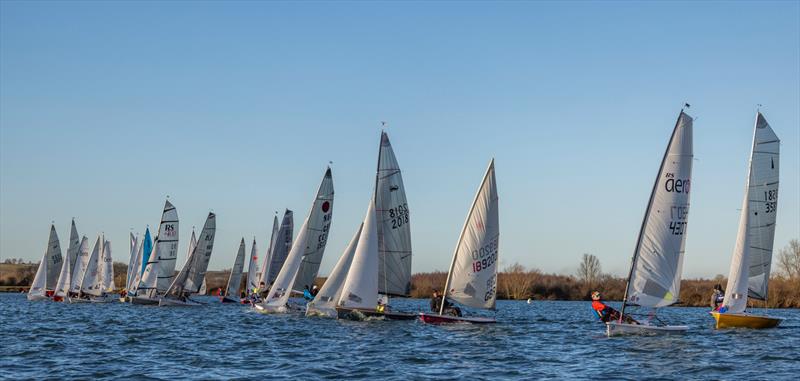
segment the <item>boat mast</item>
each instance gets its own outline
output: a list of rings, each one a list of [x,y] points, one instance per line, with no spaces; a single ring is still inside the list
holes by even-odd
[[[385,121],[381,121],[382,130],[381,131],[381,135],[379,143],[379,151],[377,159],[375,181],[373,199],[373,203],[375,204],[376,218],[379,209],[377,203],[378,185],[380,173],[380,164],[381,158],[383,137],[385,133],[383,127],[385,127],[386,123]],[[385,254],[386,252],[382,246],[378,246],[379,254],[379,264],[381,261],[383,265],[384,281],[384,290],[388,289],[387,285],[388,286],[386,278],[386,261]],[[379,239],[378,242],[380,244],[385,242],[385,235],[381,229],[381,234],[384,238],[383,240]],[[383,255],[383,261],[380,260],[380,255]],[[377,221],[376,221],[376,224],[382,223]],[[387,293],[387,299],[388,297],[388,291]],[[382,208],[380,211],[382,212]]]
[[[474,210],[475,205],[486,181],[489,174],[493,169],[494,165],[494,159],[492,159],[489,166],[486,171],[478,189],[474,197],[469,211],[458,239],[457,244],[454,250],[453,256],[446,280],[445,287],[443,292],[439,310],[439,315],[443,315],[446,297],[453,269],[457,258],[458,250],[463,238],[463,236]]]
[[[660,177],[662,172],[671,146],[680,123],[681,118],[684,114],[682,107],[680,112],[668,144],[666,148],[655,180],[652,189],[646,210],[643,218],[634,252],[631,261],[631,265],[626,283],[623,299],[622,307],[620,313],[619,322],[622,322],[626,305],[627,305],[628,290],[630,285],[631,278],[637,263],[638,255],[643,239],[644,232],[646,225],[654,199]]]

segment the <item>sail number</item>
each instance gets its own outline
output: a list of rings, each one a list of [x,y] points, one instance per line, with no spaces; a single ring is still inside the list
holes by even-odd
[[[773,190],[769,190],[764,192],[765,196],[765,201],[766,213],[773,213],[776,211],[778,194],[778,190],[777,189]]]
[[[406,203],[404,203],[388,210],[392,225],[392,229],[396,229],[404,225],[409,223],[409,211]]]
[[[497,276],[498,275],[494,274],[487,280],[486,285],[486,290],[487,290],[484,296],[484,301],[488,301],[494,298],[496,293],[496,280]]]
[[[472,251],[471,255],[473,260],[472,265],[473,272],[476,273],[493,266],[497,262],[498,237],[495,238],[480,248]]]
[[[672,206],[671,208],[670,215],[671,219],[669,229],[673,235],[683,235],[685,231],[687,223],[688,211],[688,206]]]

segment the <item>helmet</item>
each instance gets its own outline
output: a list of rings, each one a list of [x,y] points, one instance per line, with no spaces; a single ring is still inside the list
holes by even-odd
[[[600,291],[593,291],[591,295],[592,300],[600,300],[601,296],[599,292]]]

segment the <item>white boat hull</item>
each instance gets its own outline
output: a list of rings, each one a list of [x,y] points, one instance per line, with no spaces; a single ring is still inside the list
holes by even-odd
[[[255,310],[258,312],[267,314],[274,313],[287,313],[288,309],[284,306],[275,306],[262,303],[257,303],[259,304],[254,304]]]
[[[30,301],[39,301],[46,300],[50,299],[48,297],[44,295],[32,294],[27,294],[27,299]]]
[[[607,336],[634,335],[650,335],[673,334],[680,334],[684,333],[688,330],[688,326],[657,326],[645,324],[630,324],[613,321],[613,322],[606,322],[607,332]]]

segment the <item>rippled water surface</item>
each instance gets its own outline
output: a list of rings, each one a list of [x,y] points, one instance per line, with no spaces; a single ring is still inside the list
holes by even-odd
[[[273,378],[314,379],[325,378],[348,379],[384,378],[395,379],[531,378],[702,379],[796,379],[800,366],[800,310],[771,310],[770,314],[787,318],[779,328],[767,330],[713,330],[713,321],[704,308],[666,308],[659,314],[671,323],[690,325],[690,332],[680,336],[605,337],[603,325],[595,320],[588,302],[498,302],[497,325],[429,326],[418,321],[408,322],[373,321],[355,322],[305,317],[298,314],[262,315],[245,306],[220,304],[210,297],[201,299],[209,305],[192,308],[135,306],[123,304],[69,304],[27,301],[22,294],[0,294],[0,379],[112,378],[117,379],[266,379]],[[391,301],[397,310],[416,311],[426,307],[427,300],[397,300]]]

